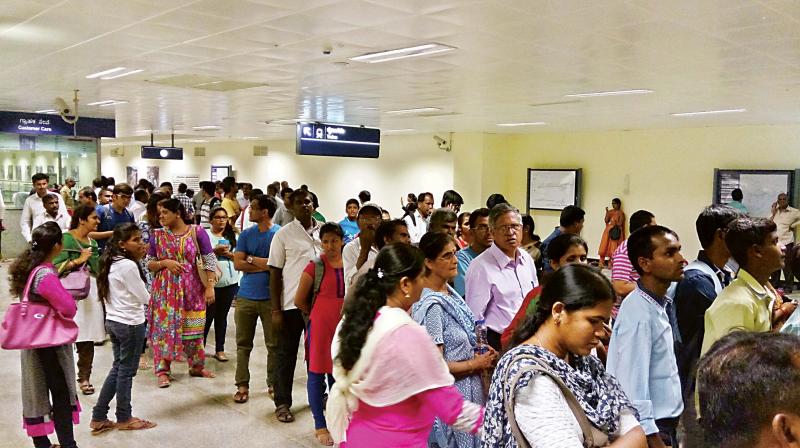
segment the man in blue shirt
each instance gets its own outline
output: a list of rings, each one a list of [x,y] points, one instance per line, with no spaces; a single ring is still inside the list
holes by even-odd
[[[111,202],[105,205],[101,205],[96,208],[96,212],[99,219],[99,224],[96,231],[89,235],[98,242],[98,247],[101,254],[104,250],[107,240],[113,236],[113,231],[117,225],[128,222],[135,223],[135,220],[132,214],[127,208],[129,205],[134,192],[131,186],[125,183],[114,185],[112,192],[112,197]]]
[[[493,243],[493,236],[489,229],[489,208],[480,208],[473,211],[470,215],[468,223],[472,237],[470,245],[456,253],[458,273],[454,280],[454,288],[463,298],[465,294],[465,279],[466,273],[473,259],[488,248]]]
[[[257,321],[260,319],[268,352],[267,365],[267,384],[269,396],[273,396],[273,388],[276,382],[277,340],[272,331],[272,305],[270,299],[268,258],[270,246],[273,238],[280,226],[272,223],[272,217],[278,208],[275,199],[265,195],[258,195],[251,199],[249,209],[249,218],[253,225],[243,230],[238,239],[234,256],[234,267],[243,273],[239,286],[234,317],[236,326],[237,364],[235,378],[236,392],[233,398],[236,403],[244,403],[248,401],[250,376],[249,367],[250,354],[253,348]]]
[[[344,233],[345,237],[343,241],[345,245],[354,240],[359,233],[359,227],[357,219],[360,207],[358,199],[351,198],[346,203],[346,216],[339,223]]]
[[[553,272],[549,258],[547,258],[547,247],[552,240],[561,234],[566,233],[580,235],[584,225],[585,211],[579,207],[573,205],[569,205],[562,210],[560,216],[560,226],[555,228],[553,232],[542,242],[540,249],[542,256],[543,272]]]
[[[681,247],[677,234],[666,227],[658,226],[648,226],[634,232],[628,240],[628,252],[631,263],[640,276],[637,286],[624,300],[614,326],[608,352],[607,371],[616,377],[623,389],[638,411],[640,422],[648,438],[649,447],[678,446],[676,432],[678,421],[683,409],[679,377],[674,349],[672,301],[667,292],[673,282],[681,280],[686,262],[680,251]]]
[[[730,284],[734,273],[729,270],[726,265],[731,256],[725,240],[727,227],[730,222],[741,216],[738,211],[728,206],[714,205],[703,209],[696,221],[696,229],[702,248],[696,260],[689,264],[684,271],[684,278],[678,283],[674,300],[678,328],[680,333],[680,341],[676,347],[676,356],[686,412],[683,417],[683,426],[686,439],[693,439],[694,443],[686,446],[702,445],[701,433],[697,425],[693,402],[694,396],[696,367],[699,360],[705,331],[704,322],[705,311],[709,308],[723,288]]]

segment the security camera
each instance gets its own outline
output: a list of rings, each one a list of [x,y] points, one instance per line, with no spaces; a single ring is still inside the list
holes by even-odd
[[[70,115],[71,109],[70,111],[70,107],[63,98],[59,97],[57,97],[54,101],[54,107],[59,114],[64,115]]]
[[[436,136],[433,136],[434,141],[436,142],[439,149],[449,152],[451,149],[451,147],[448,141],[440,137],[435,135]]]

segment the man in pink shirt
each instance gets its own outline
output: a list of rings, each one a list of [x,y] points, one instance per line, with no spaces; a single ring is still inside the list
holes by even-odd
[[[467,270],[465,298],[477,321],[484,320],[487,328],[487,338],[490,345],[497,350],[501,349],[500,337],[515,315],[529,291],[538,285],[538,281],[534,261],[526,251],[520,249],[522,238],[522,223],[519,210],[504,202],[492,208],[489,215],[489,224],[494,241],[490,247],[474,259]]]
[[[636,288],[636,282],[639,278],[638,274],[634,269],[628,257],[628,240],[624,240],[612,255],[612,284],[620,302],[625,297]],[[630,220],[630,234],[646,226],[656,225],[656,221],[653,214],[645,210],[639,210],[631,215]]]

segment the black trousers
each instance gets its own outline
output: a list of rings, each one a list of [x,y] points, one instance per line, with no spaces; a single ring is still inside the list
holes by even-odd
[[[65,375],[59,363],[55,348],[42,348],[36,350],[43,366],[47,385],[51,395],[54,426],[60,445],[64,448],[73,448],[77,447],[74,437],[72,415],[72,407],[70,403],[69,389],[66,383]],[[51,444],[48,436],[32,437],[35,448],[50,448]]]
[[[678,448],[677,429],[679,421],[679,417],[658,419],[655,422],[659,430],[659,435],[665,444],[674,448]]]
[[[208,334],[213,323],[215,332],[215,352],[225,352],[224,348],[227,328],[227,319],[233,300],[237,293],[239,288],[238,284],[234,284],[228,286],[215,288],[215,301],[207,306],[205,327],[204,332],[204,346],[206,343]]]
[[[495,349],[498,353],[502,353],[501,334],[487,328],[487,341],[490,346]]]
[[[794,275],[792,267],[794,256],[794,251],[795,243],[786,244],[785,251],[784,264],[783,268],[776,271],[770,276],[770,283],[777,288],[781,277],[781,272],[783,272],[784,278],[783,287],[786,292],[792,292],[794,281]]]
[[[278,342],[277,383],[275,386],[275,406],[288,405],[290,408],[292,404],[292,388],[300,341],[305,327],[305,323],[301,312],[298,308],[293,310],[283,311],[283,328],[277,332]]]

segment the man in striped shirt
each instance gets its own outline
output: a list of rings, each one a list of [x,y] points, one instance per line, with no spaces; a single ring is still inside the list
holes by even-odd
[[[612,255],[612,284],[618,297],[618,305],[625,296],[626,296],[636,288],[636,282],[639,278],[638,274],[634,269],[628,256],[628,240],[624,240]],[[656,225],[656,221],[653,214],[645,210],[639,210],[631,215],[630,220],[630,234],[646,226]]]

